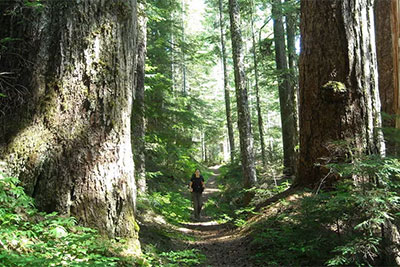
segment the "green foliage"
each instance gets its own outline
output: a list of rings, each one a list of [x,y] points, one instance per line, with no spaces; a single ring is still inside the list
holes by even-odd
[[[24,4],[26,7],[34,9],[39,10],[43,9],[45,6],[42,2],[44,1],[42,0],[28,0],[30,1],[25,1]]]
[[[241,226],[245,224],[246,219],[252,211],[254,207],[243,207],[242,200],[246,192],[243,188],[242,183],[242,173],[241,166],[236,162],[232,164],[220,167],[221,172],[217,180],[218,186],[219,184],[220,193],[214,197],[210,197],[204,205],[205,210],[209,216],[210,216],[220,223],[231,223],[237,226]]]
[[[161,214],[166,218],[168,222],[178,225],[178,224],[190,221],[190,216],[192,212],[190,209],[191,205],[191,200],[187,197],[185,198],[181,193],[175,192],[159,193],[161,192],[154,192],[149,195],[149,199],[153,207],[157,212]]]
[[[399,143],[400,145],[400,129],[393,127],[385,127],[381,128],[382,132],[383,130],[384,136],[387,142],[397,144],[397,147]],[[399,119],[399,115],[393,115],[382,112],[381,115],[382,115],[383,123],[385,125],[395,125],[396,120]]]
[[[166,266],[170,267],[191,266],[197,266],[204,263],[206,259],[205,255],[200,253],[199,250],[193,249],[175,251],[161,252],[153,246],[145,246],[145,257],[147,261],[150,266]]]
[[[199,251],[195,249],[190,249],[192,250],[175,251],[165,252],[160,254],[160,256],[165,257],[169,262],[170,263],[165,266],[191,266],[198,265],[204,262],[206,258],[203,254],[199,253]]]
[[[321,265],[340,266],[347,265],[368,266],[385,264],[383,255],[385,246],[391,240],[382,240],[382,227],[390,222],[395,225],[399,225],[399,213],[400,163],[398,159],[387,158],[383,159],[371,156],[356,160],[351,164],[331,165],[330,167],[344,175],[355,179],[345,179],[336,185],[334,190],[319,192],[319,194],[301,193],[297,200],[283,201],[277,205],[277,210],[264,221],[254,227],[252,246],[256,251],[252,258],[258,264],[298,266],[303,265]]]
[[[18,186],[18,179],[0,174],[0,244],[1,248],[0,253],[0,261],[3,266],[119,266],[127,264],[133,264],[134,260],[120,256],[125,241],[121,240],[118,242],[104,238],[93,229],[80,226],[76,224],[76,220],[71,217],[60,216],[55,213],[46,214],[35,209],[32,198],[26,195],[22,187]]]

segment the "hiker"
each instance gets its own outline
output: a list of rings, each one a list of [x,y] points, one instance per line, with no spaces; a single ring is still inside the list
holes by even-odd
[[[204,180],[203,176],[201,174],[199,169],[196,169],[194,174],[192,175],[191,180],[189,186],[190,191],[192,195],[192,199],[194,208],[194,216],[196,220],[199,220],[202,206],[202,193],[205,189]]]

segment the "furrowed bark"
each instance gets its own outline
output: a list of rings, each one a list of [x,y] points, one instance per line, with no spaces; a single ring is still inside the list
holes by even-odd
[[[26,88],[27,93],[22,97],[26,104],[16,107],[3,114],[0,119],[6,125],[1,133],[1,159],[7,163],[9,172],[20,178],[27,192],[35,198],[38,208],[48,212],[55,211],[74,216],[83,224],[94,227],[109,235],[136,239],[138,230],[134,215],[136,192],[131,144],[131,120],[136,43],[136,1],[51,0],[43,3],[42,8],[28,8],[19,1],[0,2],[1,10],[14,10],[1,18],[1,38],[8,36],[19,40],[15,47],[23,59],[10,56],[0,64],[0,69],[9,68],[24,74],[16,77],[12,84]]]

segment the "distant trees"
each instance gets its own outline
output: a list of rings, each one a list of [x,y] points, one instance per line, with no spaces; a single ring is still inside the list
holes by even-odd
[[[363,27],[363,25],[374,25],[373,1],[369,0],[355,1],[350,0],[332,1],[307,0],[301,2],[301,33],[302,37],[300,63],[300,154],[298,176],[295,183],[310,186],[319,184],[332,178],[324,165],[328,163],[349,161],[356,154],[381,154],[384,148],[382,135],[379,129],[381,125],[380,114],[380,105],[377,78],[377,64],[374,37],[375,33],[373,27]]]
[[[252,47],[253,64],[254,72],[254,82],[255,82],[254,86],[256,101],[257,119],[258,125],[259,135],[261,150],[261,154],[263,166],[266,167],[266,154],[265,141],[264,126],[261,107],[261,103],[259,83],[259,62],[257,52],[257,44],[255,34],[254,18],[255,8],[253,0],[251,0],[250,6],[251,4],[250,16]]]
[[[76,217],[79,222],[95,227],[111,236],[122,236],[135,239],[137,235],[134,213],[136,190],[131,144],[130,127],[134,82],[134,61],[136,54],[136,1],[45,1],[32,5],[25,5],[24,1],[1,1],[0,6],[2,11],[0,38],[9,37],[15,40],[15,44],[1,48],[9,51],[0,63],[1,73],[7,69],[18,74],[2,92],[23,88],[26,93],[18,101],[24,104],[12,107],[1,114],[2,128],[0,134],[1,160],[6,162],[8,170],[22,181],[28,193],[34,197],[39,208],[47,212],[56,211]]]
[[[146,0],[146,13],[148,17],[147,30],[147,53],[146,64],[147,68],[145,81],[146,85],[145,104],[146,128],[146,172],[157,172],[167,176],[176,175],[182,170],[190,172],[186,169],[192,165],[190,161],[193,154],[193,145],[192,138],[196,130],[201,127],[201,121],[197,122],[194,113],[194,109],[189,107],[194,102],[190,95],[188,90],[183,94],[184,84],[189,85],[184,81],[190,79],[190,61],[186,60],[184,65],[182,61],[184,52],[186,57],[193,57],[192,51],[187,50],[188,45],[183,41],[182,16],[182,0]],[[197,103],[195,109],[199,109],[202,103]],[[187,85],[185,90],[189,88]]]
[[[276,66],[278,73],[279,94],[282,130],[283,152],[284,172],[288,175],[292,175],[295,173],[296,165],[296,155],[295,148],[297,144],[297,116],[296,95],[296,91],[294,90],[293,81],[288,68],[288,60],[285,39],[285,32],[283,20],[282,1],[280,0],[273,0],[272,4],[273,30],[274,34],[275,50]],[[289,32],[289,42],[291,54],[293,52],[293,32]],[[292,67],[293,69],[293,53],[290,57]]]
[[[230,149],[231,162],[233,162],[235,155],[235,144],[232,119],[231,105],[230,90],[228,82],[229,77],[227,71],[227,57],[225,41],[224,19],[223,12],[223,5],[222,0],[218,0],[219,17],[220,35],[221,49],[221,53],[223,68],[224,90],[225,104],[226,118],[227,124],[228,134]]]

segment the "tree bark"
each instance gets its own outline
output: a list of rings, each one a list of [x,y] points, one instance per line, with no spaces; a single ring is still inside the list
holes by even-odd
[[[289,176],[293,175],[295,173],[296,165],[296,155],[295,150],[297,135],[296,114],[295,93],[293,89],[290,85],[290,79],[287,60],[285,40],[285,34],[283,22],[282,7],[281,0],[273,0],[272,5],[273,26],[275,47],[276,66],[279,76],[279,97],[281,117],[284,164],[284,173]]]
[[[182,39],[183,47],[181,47],[182,65],[182,94],[185,96],[187,93],[188,88],[187,87],[187,77],[186,58],[186,52],[185,43],[186,39],[185,24],[186,17],[185,19],[186,5],[185,0],[182,0],[182,14],[181,12],[182,18],[182,25],[181,23],[182,31]]]
[[[108,235],[136,239],[137,231],[134,213],[136,190],[131,144],[131,120],[136,43],[136,1],[51,0],[43,3],[43,7],[28,12],[22,1],[6,1],[1,3],[1,10],[15,10],[1,17],[1,35],[21,39],[21,55],[24,59],[25,65],[10,57],[6,64],[24,74],[13,81],[30,91],[25,97],[27,105],[23,105],[2,115],[0,120],[9,124],[1,136],[1,159],[7,163],[9,172],[20,178],[27,192],[34,197],[39,208],[47,212],[54,211],[74,216],[83,224],[97,228]],[[20,24],[15,21],[28,19]]]
[[[226,57],[225,34],[224,30],[223,9],[222,0],[219,0],[219,15],[220,29],[221,51],[222,61],[223,65],[224,87],[225,104],[228,134],[229,139],[230,151],[231,162],[235,161],[234,160],[235,152],[234,135],[232,122],[232,118],[230,100],[230,90],[228,84],[227,62]]]
[[[260,138],[261,151],[262,157],[262,162],[264,167],[266,167],[266,156],[265,147],[264,136],[263,121],[261,109],[259,89],[259,85],[258,80],[259,82],[258,67],[258,60],[257,56],[256,51],[257,44],[255,39],[253,15],[254,9],[254,4],[252,0],[251,3],[251,24],[252,44],[253,62],[254,64],[255,88],[256,98],[256,106],[257,112],[258,126]]]
[[[229,0],[230,25],[231,31],[232,51],[234,66],[234,72],[238,115],[238,123],[240,142],[241,159],[244,181],[244,188],[249,188],[256,183],[256,175],[253,150],[253,138],[251,130],[251,121],[248,102],[248,95],[246,85],[246,80],[244,68],[242,45],[242,40],[240,26],[240,12],[238,2],[235,0]],[[251,196],[248,194],[245,199],[245,203],[249,202]]]
[[[395,118],[395,115],[400,116],[400,108],[399,104],[400,100],[399,87],[399,69],[398,65],[399,61],[398,49],[399,43],[399,36],[400,30],[398,18],[399,18],[399,5],[397,0],[380,0],[375,2],[376,43],[377,51],[380,97],[382,106],[381,111],[393,117],[383,120],[383,127],[396,128],[400,128],[400,120]],[[396,155],[396,143],[391,138],[390,132],[385,133],[387,154],[392,155]]]
[[[328,181],[328,170],[323,165],[330,162],[343,162],[349,159],[353,153],[376,154],[383,154],[384,150],[383,138],[379,129],[381,124],[380,117],[380,105],[377,78],[377,64],[376,60],[374,32],[373,1],[369,0],[356,1],[352,0],[321,1],[315,0],[301,1],[301,38],[302,36],[300,63],[299,68],[300,76],[300,153],[298,175],[295,184],[314,186],[320,184],[322,180]]]
[[[294,146],[294,171],[297,172],[297,168],[298,150],[295,148],[298,147],[299,141],[299,132],[298,128],[299,124],[298,109],[298,68],[296,56],[295,40],[296,32],[297,27],[298,29],[297,16],[297,11],[292,11],[285,15],[286,19],[286,25],[287,33],[286,31],[287,43],[288,58],[289,78],[288,83],[290,95],[293,100],[292,106],[293,118],[293,125],[294,134],[293,138]],[[285,3],[294,5],[293,0],[285,0]],[[297,175],[295,172],[295,176]]]
[[[294,80],[295,81],[297,80],[296,73],[295,68],[296,70],[296,54],[295,43],[296,29],[298,26],[296,22],[296,12],[294,11],[290,11],[290,12],[285,14],[286,21],[287,41],[288,61],[288,65],[292,78],[291,76],[291,81],[293,81],[293,86],[295,86]],[[288,5],[292,4],[293,0],[285,0],[285,3]]]
[[[134,148],[135,175],[138,193],[146,193],[145,160],[145,89],[145,64],[147,41],[147,37],[146,33],[147,29],[147,18],[145,12],[146,1],[142,0],[138,2],[138,27],[137,56],[135,100],[133,102],[133,120],[133,131],[132,133]]]

